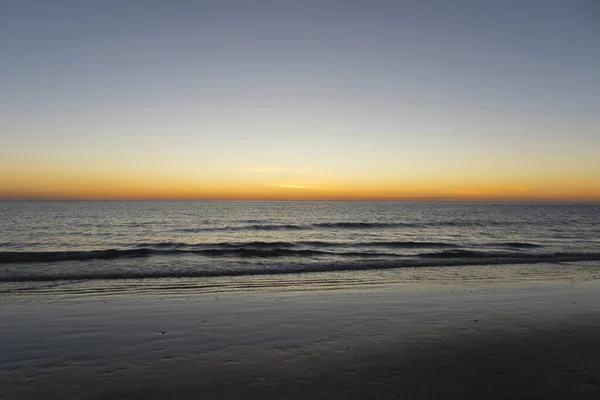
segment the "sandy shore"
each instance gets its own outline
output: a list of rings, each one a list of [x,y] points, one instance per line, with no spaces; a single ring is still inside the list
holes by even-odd
[[[314,398],[318,399],[383,398],[561,398],[600,399],[600,282],[564,280],[499,284],[383,285],[366,288],[347,287],[313,290],[265,290],[256,292],[192,293],[177,296],[124,294],[96,296],[5,296],[0,305],[0,397],[8,399],[187,399],[206,398],[263,399]]]

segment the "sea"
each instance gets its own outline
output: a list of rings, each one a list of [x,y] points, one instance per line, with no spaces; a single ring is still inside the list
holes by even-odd
[[[185,289],[209,292],[234,289],[273,288],[292,285],[298,288],[397,282],[418,282],[478,279],[487,278],[533,279],[554,274],[565,276],[575,269],[598,269],[600,259],[600,204],[432,202],[330,202],[146,201],[0,201],[0,292],[95,293],[109,291],[176,291]]]

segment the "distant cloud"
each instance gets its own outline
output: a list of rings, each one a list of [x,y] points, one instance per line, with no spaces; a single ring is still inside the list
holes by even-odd
[[[318,188],[309,184],[300,183],[296,184],[292,183],[273,183],[271,184],[265,184],[265,186],[274,187],[293,189],[294,189],[317,190]]]
[[[278,184],[274,186],[283,188],[300,189],[306,189],[315,190],[318,188],[311,186],[307,186],[288,184]]]

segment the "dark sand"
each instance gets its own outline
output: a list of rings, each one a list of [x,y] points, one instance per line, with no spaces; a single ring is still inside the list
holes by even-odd
[[[519,333],[501,329],[468,329],[450,336],[431,335],[402,345],[389,343],[356,343],[356,347],[344,347],[334,344],[291,350],[237,353],[230,359],[219,358],[195,361],[173,360],[142,368],[131,368],[120,378],[112,380],[109,376],[93,377],[67,368],[54,376],[51,382],[12,398],[52,398],[131,399],[187,399],[208,398],[241,399],[360,399],[364,398],[453,399],[505,399],[524,398],[557,399],[600,399],[600,339],[597,316],[594,324],[589,324],[589,316],[582,315],[559,325],[549,323],[542,327],[522,327]]]
[[[473,285],[429,288],[384,287],[367,292],[348,289],[329,291],[242,293],[171,298],[129,296],[65,299],[43,303],[38,300],[3,302],[1,313],[3,327],[0,337],[2,360],[0,392],[6,399],[196,399],[200,398],[235,399],[356,399],[371,398],[442,399],[446,398],[493,399],[600,399],[600,283],[593,281],[496,286]]]

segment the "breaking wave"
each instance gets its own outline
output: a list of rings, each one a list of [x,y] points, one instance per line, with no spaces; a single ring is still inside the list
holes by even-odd
[[[144,242],[125,249],[117,248],[83,251],[16,251],[0,252],[0,264],[45,263],[68,261],[104,260],[158,256],[194,255],[209,257],[270,258],[283,257],[300,257],[298,258],[325,256],[342,257],[400,257],[413,256],[435,258],[480,258],[491,257],[514,258],[540,256],[537,252],[529,254],[518,251],[512,253],[502,252],[489,252],[466,249],[464,245],[446,242],[412,241],[375,241],[353,242],[311,241],[251,241],[243,242],[192,243],[180,242]],[[513,248],[517,250],[538,248],[542,246],[531,243],[518,243],[491,243],[484,245],[492,248],[503,247]],[[442,251],[404,254],[402,250],[413,251],[416,249],[444,250]],[[355,251],[359,248],[365,251]]]
[[[515,225],[515,222],[497,222],[489,221],[485,222],[469,221],[422,222],[345,222],[326,222],[307,224],[270,224],[266,223],[238,225],[211,226],[188,227],[177,230],[183,232],[192,233],[222,231],[291,231],[314,230],[361,230],[376,229],[421,228],[458,227],[478,227],[508,225]]]
[[[333,272],[428,267],[515,264],[531,264],[553,262],[600,261],[600,253],[562,253],[532,254],[518,257],[484,252],[462,252],[450,251],[435,253],[424,253],[414,257],[402,257],[392,260],[370,260],[347,262],[291,263],[278,263],[255,265],[249,268],[241,267],[216,269],[212,268],[156,269],[120,269],[84,270],[70,269],[58,272],[46,272],[21,270],[17,273],[0,275],[0,282],[95,280],[173,278],[229,277],[234,276],[290,274],[295,273]]]

